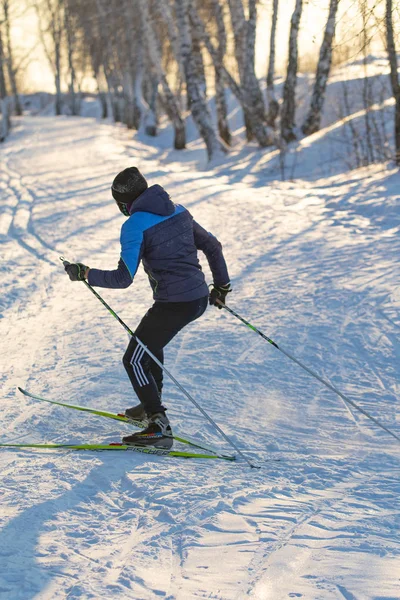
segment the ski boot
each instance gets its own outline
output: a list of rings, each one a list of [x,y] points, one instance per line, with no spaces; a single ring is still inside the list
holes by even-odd
[[[131,408],[126,409],[125,411],[125,415],[126,417],[135,421],[145,421],[147,420],[147,416],[144,409],[142,404],[140,402],[140,404]]]
[[[173,442],[172,432],[168,418],[163,411],[150,416],[148,426],[144,429],[128,436],[123,437],[122,442],[127,445],[144,446],[149,446],[157,448],[169,450],[172,446]]]

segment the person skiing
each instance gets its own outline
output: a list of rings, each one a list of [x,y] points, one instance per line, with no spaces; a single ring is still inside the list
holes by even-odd
[[[164,357],[163,349],[181,329],[201,316],[206,310],[208,303],[222,308],[217,301],[224,303],[227,295],[231,290],[230,280],[220,241],[196,222],[184,206],[174,204],[165,190],[158,183],[149,187],[145,178],[136,167],[129,167],[116,176],[111,187],[112,195],[123,215],[127,217],[121,229],[121,253],[117,269],[111,271],[91,268],[81,263],[64,263],[65,269],[72,281],[87,280],[91,286],[110,288],[126,288],[131,285],[141,261],[148,277],[153,293],[154,303],[139,323],[123,357],[123,363],[135,392],[140,401],[139,405],[127,409],[124,414],[131,419],[147,422],[147,427],[122,439],[127,444],[169,449],[173,444],[172,430],[162,402],[163,371],[136,340],[136,336],[163,365]],[[210,293],[198,259],[198,250],[204,251],[214,279]]]

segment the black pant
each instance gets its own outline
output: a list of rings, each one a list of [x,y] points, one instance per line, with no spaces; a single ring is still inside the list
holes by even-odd
[[[184,326],[200,317],[206,310],[208,302],[208,296],[189,302],[155,302],[142,319],[134,334],[154,355],[163,364],[163,349]],[[147,414],[149,415],[165,410],[160,401],[163,383],[163,371],[137,342],[133,336],[123,357],[123,363],[135,391]]]

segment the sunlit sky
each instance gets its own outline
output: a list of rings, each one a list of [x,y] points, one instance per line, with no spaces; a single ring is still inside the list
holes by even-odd
[[[23,91],[54,91],[54,83],[53,76],[46,57],[39,41],[36,13],[33,9],[28,9],[23,15],[15,19],[12,28],[12,36],[17,59],[29,52],[30,56],[30,61],[24,72],[24,76],[21,82]],[[300,41],[300,48],[303,56],[318,54],[328,11],[329,0],[309,0],[304,6],[301,24]],[[272,0],[261,0],[258,8],[259,20],[257,32],[257,56],[256,65],[258,77],[265,75],[268,56],[269,32]],[[288,36],[291,15],[296,0],[280,0],[280,12],[278,21],[276,58],[277,62],[277,70],[283,72],[287,56]],[[341,0],[338,13],[337,39],[352,39],[359,28],[357,21],[357,2],[353,0]],[[19,8],[23,2],[29,0],[16,0]],[[91,83],[88,79],[85,87],[90,87]]]

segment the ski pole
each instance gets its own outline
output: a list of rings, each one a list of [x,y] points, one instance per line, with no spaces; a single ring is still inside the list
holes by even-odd
[[[152,359],[173,382],[180,390],[194,405],[222,436],[250,466],[252,468],[262,468],[250,462],[247,458],[236,445],[224,432],[218,425],[199,404],[164,366],[157,358],[147,347],[132,331],[128,326],[86,280],[81,280],[111,314],[124,328],[130,336],[134,338],[138,344]],[[64,257],[60,257],[60,260],[64,263],[70,264]]]
[[[217,298],[216,302],[252,330],[260,335],[264,339],[301,367],[305,371],[322,383],[329,389],[341,397],[345,402],[349,404],[388,433],[398,441],[400,441],[400,437],[365,410],[356,404],[356,403],[341,392],[333,385],[324,379],[285,350],[270,338],[267,336],[232,309],[219,300]]]

